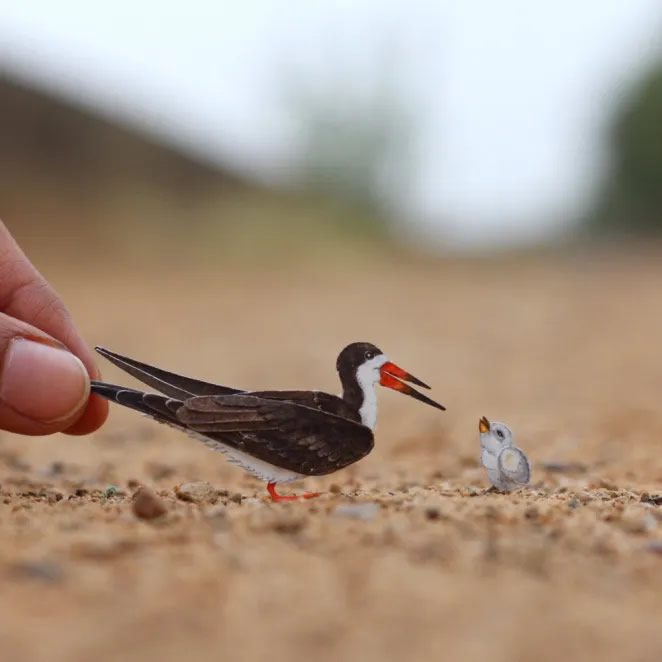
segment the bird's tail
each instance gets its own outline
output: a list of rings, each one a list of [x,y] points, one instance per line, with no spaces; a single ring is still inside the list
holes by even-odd
[[[104,398],[140,412],[161,422],[179,424],[176,417],[176,411],[184,404],[180,400],[157,394],[144,392],[129,388],[98,381],[92,380],[91,385],[91,392]]]

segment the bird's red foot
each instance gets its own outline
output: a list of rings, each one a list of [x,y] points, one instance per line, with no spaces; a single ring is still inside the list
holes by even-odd
[[[289,501],[296,501],[300,499],[311,499],[320,496],[320,493],[317,492],[305,493],[301,495],[279,495],[276,491],[276,482],[271,482],[267,484],[267,489],[271,497],[272,501],[276,502]]]

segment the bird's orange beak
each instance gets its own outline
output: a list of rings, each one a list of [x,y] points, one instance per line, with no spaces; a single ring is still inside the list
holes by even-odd
[[[489,420],[484,416],[480,419],[479,424],[479,429],[480,433],[487,433],[490,431],[491,427]]]
[[[391,362],[387,362],[380,367],[380,384],[384,386],[410,396],[420,401],[442,410],[447,408],[431,399],[404,383],[404,381],[411,382],[424,388],[430,389],[429,386],[409,373],[405,371],[395,364]]]

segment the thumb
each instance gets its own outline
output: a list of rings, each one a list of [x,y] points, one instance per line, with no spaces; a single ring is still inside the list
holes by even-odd
[[[6,315],[0,313],[0,429],[27,435],[41,435],[66,430],[83,414],[90,392],[90,380],[86,369],[82,362],[61,343],[38,329]]]

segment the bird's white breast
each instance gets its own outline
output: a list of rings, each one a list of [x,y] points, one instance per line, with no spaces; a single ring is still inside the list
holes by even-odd
[[[377,356],[361,365],[357,371],[356,377],[363,394],[363,402],[359,410],[362,424],[371,429],[376,426],[378,410],[377,399],[377,395],[375,391],[375,385],[380,379],[380,367],[390,360],[386,355],[381,354]]]
[[[364,398],[363,403],[359,410],[359,414],[363,425],[371,429],[374,429],[377,421],[378,410],[377,398],[374,387],[364,391]]]

